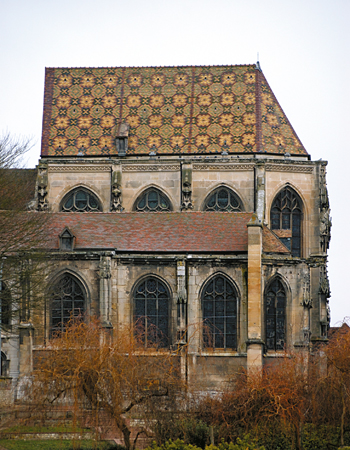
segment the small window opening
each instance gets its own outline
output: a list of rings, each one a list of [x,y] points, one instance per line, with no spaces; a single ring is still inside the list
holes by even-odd
[[[61,234],[60,237],[60,250],[65,251],[72,251],[74,247],[74,236],[67,227]]]

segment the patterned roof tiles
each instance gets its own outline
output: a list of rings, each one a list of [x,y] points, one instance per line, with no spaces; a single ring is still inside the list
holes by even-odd
[[[75,156],[82,148],[84,154],[91,156],[112,155],[117,153],[115,141],[121,122],[130,125],[127,155],[148,155],[153,149],[159,154],[210,154],[221,153],[224,149],[229,153],[249,153],[262,152],[278,154],[308,155],[279,105],[262,72],[253,65],[236,66],[129,67],[105,68],[46,68],[42,146],[42,156]]]
[[[185,213],[172,212],[168,213],[124,213],[120,214],[110,213],[57,213],[51,215],[48,248],[59,249],[59,236],[66,226],[75,235],[75,249],[79,250],[90,249],[110,249],[122,252],[153,253],[157,252],[230,253],[246,253],[248,244],[247,235],[247,224],[252,217],[252,213],[189,212]],[[289,253],[280,240],[264,227],[263,236],[263,251],[270,253]]]

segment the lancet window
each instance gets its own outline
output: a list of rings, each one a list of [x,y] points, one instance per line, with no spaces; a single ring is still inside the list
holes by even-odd
[[[91,212],[102,211],[102,208],[97,198],[94,194],[87,190],[82,188],[78,188],[67,195],[64,199],[61,206],[61,211],[66,212]]]
[[[232,283],[225,277],[221,275],[217,275],[207,283],[204,287],[202,295],[203,321],[204,325],[203,336],[204,347],[208,348],[233,349],[237,349],[237,321],[238,299],[236,291]]]
[[[138,284],[134,292],[134,320],[136,332],[142,334],[144,341],[146,347],[149,344],[155,344],[166,348],[169,344],[169,312],[170,294],[164,282],[154,277],[149,277]]]
[[[235,212],[243,211],[243,207],[242,203],[238,197],[234,192],[229,189],[225,187],[221,187],[213,192],[208,198],[205,203],[204,210],[207,211],[222,211]]]
[[[86,298],[83,287],[76,277],[66,273],[58,281],[53,287],[50,297],[51,299],[51,334],[57,332],[64,331],[66,325],[70,319],[84,316],[86,309]]]
[[[302,202],[298,194],[292,188],[287,186],[278,193],[272,204],[270,217],[271,229],[275,232],[290,251],[293,256],[301,256],[302,232]]]
[[[265,317],[266,339],[266,346],[267,350],[284,350],[285,345],[286,323],[286,293],[282,283],[277,277],[268,285],[265,296]]]

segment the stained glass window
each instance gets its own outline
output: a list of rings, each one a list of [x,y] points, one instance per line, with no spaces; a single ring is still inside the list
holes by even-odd
[[[136,202],[135,210],[141,212],[161,212],[168,211],[172,210],[170,202],[166,196],[158,190],[152,188],[143,193],[140,199]]]
[[[284,350],[285,344],[286,309],[286,295],[284,287],[280,280],[276,277],[268,286],[265,296],[265,313],[266,335],[266,344],[267,350]]]
[[[69,320],[75,317],[79,317],[83,315],[86,309],[85,302],[85,297],[83,288],[80,282],[76,278],[69,274],[64,274],[54,286],[51,293],[51,333],[59,331],[64,331],[66,325]]]
[[[203,289],[202,300],[203,314],[204,330],[203,335],[204,347],[237,349],[237,293],[232,283],[225,276],[218,275],[207,283]]]
[[[241,202],[239,198],[228,188],[222,187],[213,192],[206,201],[204,209],[206,211],[226,211],[230,212],[239,211],[243,211],[243,207]]]
[[[290,187],[286,187],[278,193],[273,202],[270,215],[271,229],[278,235],[281,240],[291,252],[293,256],[301,256],[301,242],[302,234],[301,236],[302,222],[302,202],[298,194]]]
[[[84,189],[80,188],[69,193],[62,202],[61,211],[66,212],[87,212],[102,211],[101,206],[96,196],[90,192]]]
[[[142,333],[144,337],[145,345],[153,343],[166,348],[169,344],[169,309],[170,295],[165,283],[154,277],[150,277],[138,284],[134,294],[134,321],[137,327]]]

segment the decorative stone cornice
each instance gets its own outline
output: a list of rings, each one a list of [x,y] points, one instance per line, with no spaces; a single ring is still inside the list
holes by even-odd
[[[254,169],[254,163],[250,164],[231,164],[223,163],[219,164],[201,163],[194,163],[193,166],[193,170],[208,170],[229,171],[249,171]]]
[[[176,172],[180,171],[180,165],[178,164],[126,164],[122,164],[122,171],[125,172],[145,172],[149,171],[153,172],[158,171],[167,171]]]
[[[52,166],[50,165],[47,170],[51,173],[72,172],[111,172],[111,167],[108,165],[95,165],[91,164],[93,165],[78,165],[80,166],[72,165]]]
[[[276,172],[283,172],[304,173],[312,173],[315,167],[311,166],[297,165],[290,164],[286,165],[282,164],[266,164],[265,169],[267,170],[265,171]]]

